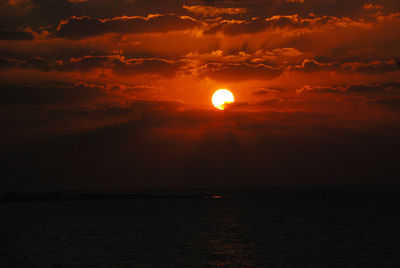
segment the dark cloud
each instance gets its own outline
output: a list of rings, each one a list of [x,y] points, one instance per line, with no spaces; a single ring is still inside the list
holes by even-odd
[[[315,93],[331,93],[354,94],[362,94],[377,93],[382,92],[386,90],[390,90],[394,85],[394,87],[398,86],[397,83],[384,83],[380,84],[351,84],[344,86],[312,86],[306,85],[301,88],[296,90],[297,93],[304,93],[308,92]]]
[[[382,84],[384,87],[390,90],[400,90],[400,82],[398,81],[392,81],[394,82],[382,83]]]
[[[4,85],[0,86],[0,102],[2,106],[19,105],[45,105],[49,104],[72,103],[84,100],[86,101],[92,98],[98,97],[104,94],[104,92],[100,86],[89,86],[82,84],[43,84],[41,85]]]
[[[380,91],[384,90],[384,89],[381,84],[376,85],[364,84],[357,84],[353,85],[350,85],[346,87],[346,92],[349,93],[366,93]]]
[[[390,109],[396,111],[400,111],[400,95],[395,96],[386,97],[376,98],[369,101],[370,104],[377,105],[389,108]]]
[[[327,25],[338,27],[354,26],[357,24],[349,18],[341,18],[329,16],[322,16],[302,17],[297,14],[292,15],[276,15],[264,19],[260,18],[256,18],[241,20],[236,19],[232,20],[217,20],[209,25],[208,29],[205,30],[204,34],[214,34],[218,32],[221,32],[228,35],[252,34],[269,29],[283,28],[291,30],[302,29],[307,29],[311,30],[317,27]],[[364,22],[358,22],[360,26]]]
[[[392,82],[388,83],[356,84],[342,85],[332,86],[313,86],[305,85],[299,89],[295,90],[298,94],[302,93],[335,93],[360,95],[373,94],[373,93],[377,94],[381,94],[392,95],[399,91],[400,87],[400,83],[396,82]]]
[[[321,63],[315,60],[305,59],[304,59],[301,65],[297,65],[289,69],[302,71],[308,73],[320,71],[327,71],[337,69],[340,67],[336,65],[338,64],[337,63],[331,64],[333,63]]]
[[[182,10],[182,4],[175,1],[153,0],[137,0],[133,1],[127,0],[116,0],[112,1],[108,0],[71,1],[67,0],[59,0],[55,1],[51,0],[5,0],[0,2],[0,25],[29,25],[35,28],[45,25],[56,25],[63,19],[74,16],[88,16],[96,18],[111,18],[131,14],[143,16],[150,14],[166,14],[175,13]]]
[[[259,101],[255,103],[256,105],[265,106],[269,106],[274,103],[278,103],[283,101],[282,99],[274,97],[270,97],[272,98],[267,98],[263,100]]]
[[[237,64],[231,63],[226,64],[210,63],[202,67],[201,76],[204,77],[208,77],[217,80],[223,80],[227,81],[232,80],[238,81],[239,80],[269,80],[273,78],[277,77],[281,74],[281,70],[273,67],[262,64],[255,64],[241,63]]]
[[[128,60],[126,64],[119,64],[115,66],[114,71],[119,74],[125,75],[140,74],[149,73],[158,74],[166,77],[170,77],[174,76],[176,72],[183,63],[181,62],[172,61],[161,59],[136,59],[134,60]]]
[[[111,18],[126,15],[135,15],[146,16],[149,14],[169,14],[173,13],[186,15],[191,14],[188,10],[184,9],[182,5],[191,6],[209,6],[217,10],[225,10],[246,9],[248,13],[241,13],[240,16],[249,19],[259,17],[270,17],[276,15],[287,15],[298,14],[303,17],[307,16],[311,13],[319,15],[325,15],[343,17],[357,17],[367,12],[362,8],[365,3],[363,0],[346,1],[342,0],[331,0],[322,2],[317,0],[308,0],[301,4],[281,0],[277,1],[273,0],[247,1],[208,1],[188,0],[180,1],[146,0],[137,0],[133,1],[125,0],[113,0],[79,1],[59,0],[55,1],[49,0],[19,0],[9,1],[8,0],[0,2],[0,24],[5,25],[13,25],[17,24],[38,26],[49,25],[55,25],[61,20],[73,16],[89,16],[95,18]],[[399,10],[400,6],[399,2],[395,0],[381,0],[379,4],[383,6],[385,10]],[[221,16],[232,18],[231,16],[236,14],[218,14]]]
[[[14,62],[13,62],[10,60],[6,58],[0,58],[0,70],[4,69],[8,69],[13,67],[14,66]]]
[[[297,94],[310,92],[315,93],[340,93],[346,91],[346,87],[338,86],[313,86],[305,85],[301,88],[296,90]]]
[[[19,67],[30,69],[36,69],[44,71],[51,71],[55,69],[54,66],[53,62],[51,62],[43,58],[38,57],[34,57],[20,63]]]
[[[288,70],[299,71],[309,73],[323,71],[334,71],[342,73],[346,73],[355,72],[366,74],[382,74],[380,73],[399,71],[400,69],[395,60],[394,59],[386,60],[367,61],[361,62],[345,62],[341,61],[325,62],[319,62],[313,59],[304,59],[301,65],[289,66]]]
[[[71,60],[58,67],[60,70],[73,71],[79,70],[80,71],[87,71],[92,70],[96,68],[108,69],[112,70],[116,73],[122,75],[136,75],[140,74],[149,73],[157,74],[168,77],[173,76],[177,70],[182,64],[181,62],[170,61],[162,59],[127,59],[123,57],[117,56],[88,56],[80,58]]]
[[[55,83],[51,85],[36,85],[4,86],[0,87],[0,120],[1,126],[0,141],[0,147],[16,143],[22,139],[27,140],[46,138],[53,135],[58,136],[71,135],[75,133],[89,132],[105,126],[118,125],[130,122],[134,130],[145,130],[169,125],[172,127],[175,123],[169,120],[165,113],[170,115],[184,106],[181,102],[167,101],[145,100],[125,99],[118,95],[118,91],[125,91],[127,87],[115,85],[87,84],[86,83],[68,84]]]
[[[21,30],[0,30],[0,40],[33,40],[35,39],[34,35],[31,31]]]
[[[146,17],[137,16],[129,17],[117,17],[110,19],[102,19],[87,17],[72,17],[60,23],[57,29],[56,36],[63,38],[74,39],[79,39],[101,35],[109,33],[133,34],[148,33],[163,33],[171,31],[179,31],[193,28],[198,25],[197,21],[189,17],[183,17],[171,14],[171,15],[157,15],[150,15]]]
[[[264,88],[260,88],[262,89],[259,89],[253,92],[252,94],[256,96],[261,96],[271,94],[279,93],[281,91],[277,89]]]
[[[72,58],[64,61],[58,60],[48,60],[40,57],[36,57],[25,60],[19,60],[11,61],[7,59],[3,59],[0,62],[0,68],[14,67],[18,67],[24,69],[34,69],[47,72],[49,71],[72,72],[74,71],[87,72],[97,69],[110,70],[119,75],[136,75],[150,73],[168,77],[172,77],[183,64],[183,61],[174,61],[170,60],[153,58],[137,59],[131,59],[118,55],[108,55],[104,56],[85,56],[77,58]]]
[[[340,68],[344,71],[354,71],[362,73],[371,74],[377,74],[387,72],[396,71],[400,71],[400,67],[397,65],[395,60],[391,58],[391,60],[384,61],[380,60],[363,63],[364,62],[357,62],[343,63]]]

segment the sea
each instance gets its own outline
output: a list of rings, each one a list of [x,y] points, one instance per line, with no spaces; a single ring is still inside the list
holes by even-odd
[[[84,195],[73,193],[61,193],[69,198],[17,199],[0,202],[0,267],[207,267],[400,267],[400,190],[395,187],[277,187],[270,188],[182,190],[141,194]]]

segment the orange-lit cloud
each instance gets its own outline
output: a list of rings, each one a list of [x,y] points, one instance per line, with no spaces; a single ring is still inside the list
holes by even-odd
[[[291,3],[304,3],[304,0],[286,0],[286,2]]]
[[[204,16],[214,16],[222,14],[239,14],[246,13],[248,9],[244,8],[231,8],[233,7],[228,8],[220,7],[216,7],[204,5],[205,6],[197,5],[192,6],[184,5],[183,4],[183,8],[193,13]]]
[[[366,3],[368,4],[365,4],[364,3],[363,8],[367,10],[376,9],[382,9],[383,7],[382,5],[370,3]]]
[[[183,16],[154,14],[146,17],[134,16],[130,17],[126,16],[109,19],[101,19],[86,17],[71,17],[67,20],[61,21],[57,28],[57,36],[72,39],[77,39],[111,33],[153,33],[151,32],[159,33],[171,31],[176,31],[189,29],[196,26],[196,21],[189,17]]]

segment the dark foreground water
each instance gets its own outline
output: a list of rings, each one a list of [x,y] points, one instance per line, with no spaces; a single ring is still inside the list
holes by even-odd
[[[397,267],[400,263],[400,214],[397,190],[321,189],[288,189],[229,191],[211,191],[206,193],[215,197],[199,196],[184,198],[148,198],[144,199],[40,202],[0,203],[0,267]]]

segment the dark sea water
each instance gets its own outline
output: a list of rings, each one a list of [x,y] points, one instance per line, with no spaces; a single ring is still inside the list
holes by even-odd
[[[196,196],[184,198],[145,198],[113,200],[56,201],[0,203],[0,267],[400,267],[400,216],[398,190],[354,189],[311,189],[273,189],[230,191],[216,190],[205,192],[206,196]]]

